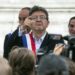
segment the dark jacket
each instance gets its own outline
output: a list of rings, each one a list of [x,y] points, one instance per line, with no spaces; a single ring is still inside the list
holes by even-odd
[[[63,43],[63,41],[60,37],[60,39],[56,38],[57,35],[49,34],[47,33],[40,47],[41,48],[43,49],[45,53],[47,53],[53,50],[56,44],[59,43]],[[7,58],[8,58],[8,55],[11,50],[12,47],[15,46],[24,47],[23,44],[22,40],[22,36],[20,37],[18,36],[17,31],[17,29],[11,36],[9,40],[8,41],[7,47],[5,44],[4,51],[4,57]]]
[[[17,36],[18,38],[18,27],[12,34],[10,33],[6,35],[4,41],[4,45],[3,49],[4,49],[3,57],[7,58],[8,57],[8,53],[10,48],[10,45],[9,44],[14,42],[11,40],[14,40]],[[13,38],[14,39],[12,39],[12,38]]]

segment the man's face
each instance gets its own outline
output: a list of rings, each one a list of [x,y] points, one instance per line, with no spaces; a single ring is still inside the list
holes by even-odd
[[[31,15],[32,22],[33,21],[34,21],[31,25],[31,29],[34,31],[45,31],[47,27],[49,22],[48,23],[47,17],[45,13],[41,11],[37,11],[35,12]]]
[[[69,31],[70,35],[71,35],[75,36],[75,19],[72,19],[70,22],[69,27]]]
[[[19,16],[19,24],[21,25],[25,24],[24,23],[25,18],[29,16],[29,10],[28,9],[24,9],[20,11]]]

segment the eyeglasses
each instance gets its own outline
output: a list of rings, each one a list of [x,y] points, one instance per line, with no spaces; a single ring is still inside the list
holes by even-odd
[[[74,26],[75,28],[75,25],[70,24],[69,27],[73,28]]]
[[[25,17],[19,17],[20,22],[22,19],[23,21],[27,18]]]
[[[37,20],[39,17],[40,20],[44,20],[47,19],[46,16],[41,16],[43,15],[39,16],[32,16],[31,19],[33,20]]]

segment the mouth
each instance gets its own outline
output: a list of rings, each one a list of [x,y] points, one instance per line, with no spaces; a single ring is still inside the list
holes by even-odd
[[[39,22],[35,24],[38,26],[41,26],[42,24],[43,23]]]

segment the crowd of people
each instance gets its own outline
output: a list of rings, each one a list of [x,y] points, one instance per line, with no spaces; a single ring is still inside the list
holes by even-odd
[[[68,27],[69,31],[69,35],[67,36],[62,37],[62,35],[58,34],[49,34],[46,30],[50,22],[49,21],[49,16],[47,10],[45,8],[38,6],[33,6],[32,8],[26,7],[22,8],[19,13],[18,20],[19,18],[19,23],[18,27],[13,33],[9,33],[5,36],[4,45],[4,51],[3,58],[0,59],[0,63],[2,67],[0,67],[0,75],[25,75],[44,75],[75,75],[75,50],[74,52],[75,47],[74,43],[75,29],[75,17],[72,17],[69,21]],[[67,44],[63,41],[66,40],[67,40]],[[65,47],[68,45],[68,48]],[[4,72],[1,71],[3,70]],[[4,71],[3,69],[4,68]]]

